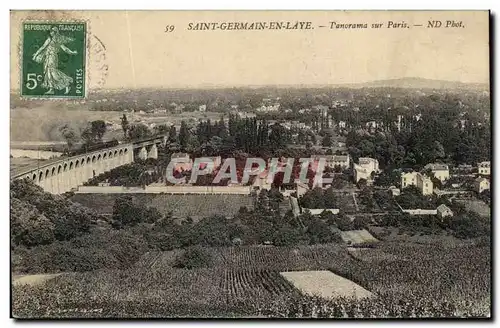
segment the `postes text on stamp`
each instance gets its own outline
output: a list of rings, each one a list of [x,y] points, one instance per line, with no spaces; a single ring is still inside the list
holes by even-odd
[[[86,24],[82,22],[23,22],[22,60],[21,95],[26,97],[49,98],[85,98],[86,68]]]

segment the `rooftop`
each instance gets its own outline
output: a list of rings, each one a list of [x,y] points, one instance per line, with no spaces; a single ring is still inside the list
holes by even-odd
[[[445,170],[449,170],[448,165],[440,163],[430,163],[432,164],[427,164],[425,167],[425,169],[430,169],[434,171]]]
[[[311,159],[315,160],[324,159],[332,161],[343,161],[345,162],[349,160],[348,155],[311,155]]]
[[[171,156],[171,158],[182,158],[189,157],[189,154],[185,153],[173,153]]]
[[[371,162],[379,162],[375,159],[371,158],[359,158],[358,161],[361,164],[363,164]]]
[[[447,206],[444,204],[442,204],[438,206],[437,209],[439,211],[451,211],[451,209]]]

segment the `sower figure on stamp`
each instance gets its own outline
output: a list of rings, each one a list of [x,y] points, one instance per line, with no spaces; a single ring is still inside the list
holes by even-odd
[[[37,50],[33,56],[33,60],[38,63],[43,63],[44,71],[44,79],[42,85],[42,87],[49,89],[45,94],[54,94],[54,89],[59,90],[65,89],[65,94],[69,94],[70,86],[73,82],[73,78],[67,75],[58,69],[58,54],[61,49],[68,54],[73,55],[77,54],[77,50],[72,50],[65,46],[66,43],[73,41],[73,38],[59,34],[59,31],[57,27],[52,27],[50,34],[42,46]]]

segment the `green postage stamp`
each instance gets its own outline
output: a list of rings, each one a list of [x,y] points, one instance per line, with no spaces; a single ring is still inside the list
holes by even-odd
[[[85,22],[24,22],[22,31],[23,35],[22,48],[22,73],[20,90],[22,96],[42,98],[85,98],[85,92],[86,72],[85,68],[86,60],[86,35],[87,31]]]

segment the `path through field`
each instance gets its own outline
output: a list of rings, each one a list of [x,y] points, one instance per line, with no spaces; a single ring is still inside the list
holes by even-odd
[[[60,275],[61,274],[36,274],[34,275],[27,275],[13,276],[12,278],[12,282],[14,286],[26,284],[33,286],[39,285],[43,283]]]

